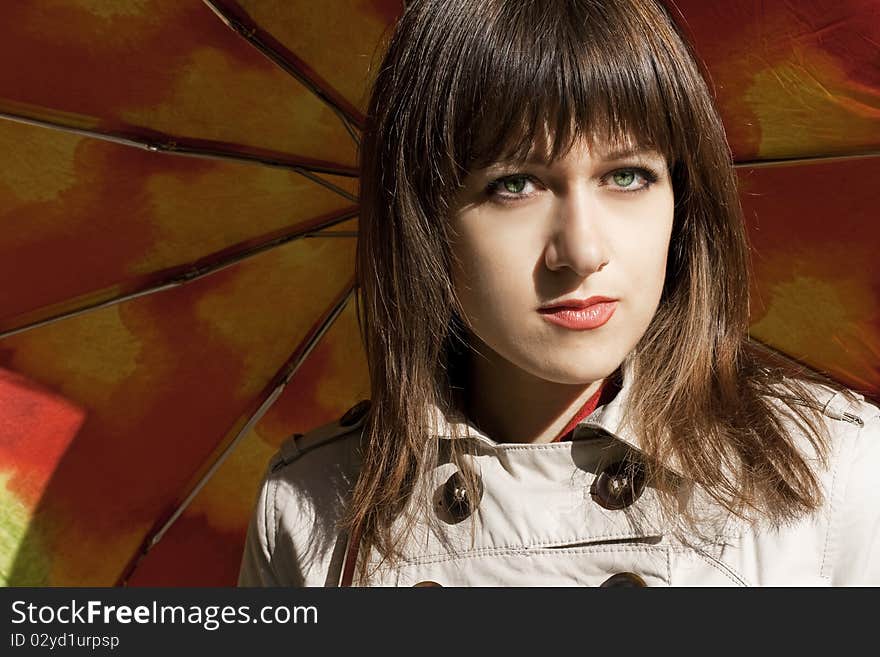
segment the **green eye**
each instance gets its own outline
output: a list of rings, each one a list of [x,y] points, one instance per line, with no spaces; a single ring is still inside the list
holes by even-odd
[[[629,187],[635,179],[635,173],[631,171],[621,171],[613,174],[613,179],[616,185],[623,187]]]
[[[503,185],[505,191],[512,194],[518,194],[522,193],[525,187],[527,181],[526,177],[518,177],[504,178]]]

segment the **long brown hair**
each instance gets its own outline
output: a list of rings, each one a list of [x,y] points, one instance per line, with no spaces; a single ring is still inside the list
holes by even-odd
[[[500,157],[524,158],[540,134],[551,137],[551,160],[565,153],[577,139],[608,144],[629,138],[665,154],[674,185],[675,215],[664,289],[656,316],[630,356],[633,374],[626,419],[638,433],[647,462],[666,463],[670,457],[721,506],[743,518],[752,510],[777,523],[817,508],[822,498],[817,478],[791,434],[791,420],[822,460],[827,457],[827,440],[807,382],[824,381],[748,339],[748,249],[729,148],[700,65],[664,6],[653,2],[617,3],[588,0],[420,0],[410,4],[395,29],[375,82],[360,150],[362,212],[357,257],[359,284],[358,313],[371,376],[372,409],[363,430],[363,464],[344,526],[360,534],[361,554],[372,546],[384,560],[397,558],[418,501],[425,497],[417,485],[438,461],[429,408],[454,411],[454,374],[466,340],[458,318],[462,316],[452,283],[448,217],[466,171]],[[650,471],[654,487],[672,492],[676,481],[662,467]],[[453,441],[451,458],[464,471],[464,441]],[[399,533],[391,525],[403,514]]]

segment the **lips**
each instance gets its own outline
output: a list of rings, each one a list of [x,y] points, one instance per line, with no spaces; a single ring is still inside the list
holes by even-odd
[[[561,309],[584,309],[600,303],[617,301],[616,299],[608,297],[595,295],[585,299],[570,299],[557,302],[542,307],[538,312],[554,312]]]
[[[551,306],[539,309],[539,313],[549,322],[567,329],[576,330],[588,330],[598,328],[610,320],[617,307],[617,300],[604,297],[591,297],[584,300],[570,300],[558,303]]]

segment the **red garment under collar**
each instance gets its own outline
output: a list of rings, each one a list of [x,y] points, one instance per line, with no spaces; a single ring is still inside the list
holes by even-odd
[[[575,415],[551,442],[558,442],[572,439],[574,428],[597,408],[600,404],[604,404],[611,400],[620,389],[615,380],[608,381],[610,377],[605,379],[598,390],[592,395]]]

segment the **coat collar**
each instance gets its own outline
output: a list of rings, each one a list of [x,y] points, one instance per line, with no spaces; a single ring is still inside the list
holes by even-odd
[[[579,423],[575,429],[575,440],[580,432],[592,430],[604,432],[642,454],[643,450],[639,436],[622,422],[629,399],[633,375],[631,363],[627,358],[616,373],[621,377],[620,389],[613,399],[595,409],[592,413]],[[494,448],[503,449],[514,446],[518,449],[533,445],[538,455],[550,445],[565,445],[565,443],[532,444],[512,443],[498,443],[481,431],[460,413],[445,416],[436,405],[433,409],[435,435],[442,439],[454,439],[453,426],[457,427],[460,437],[469,437]],[[670,459],[664,465],[681,477],[682,471],[676,459]]]

